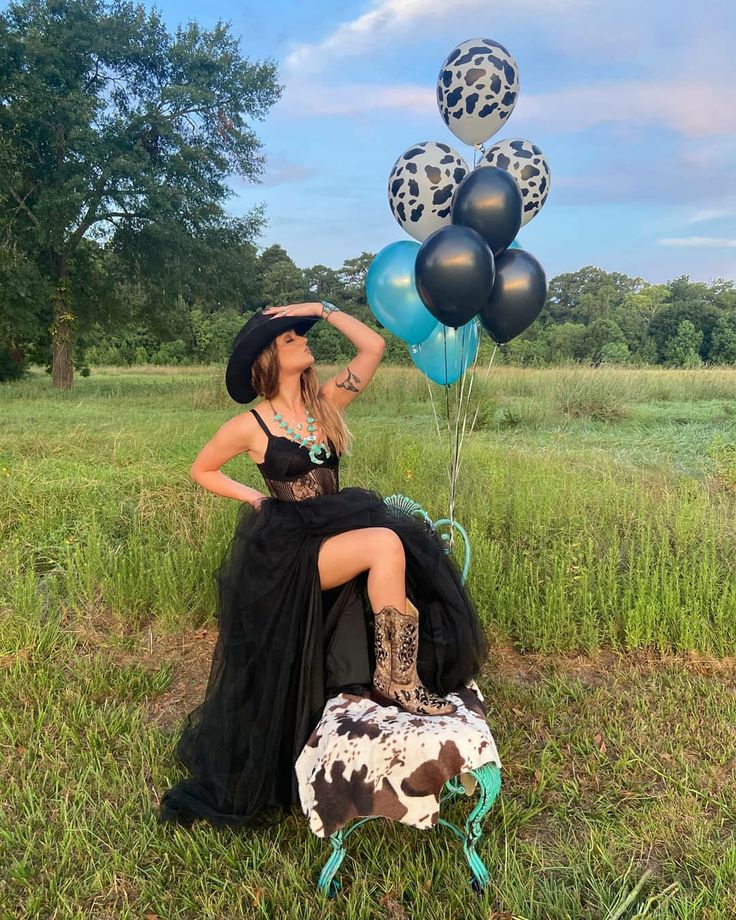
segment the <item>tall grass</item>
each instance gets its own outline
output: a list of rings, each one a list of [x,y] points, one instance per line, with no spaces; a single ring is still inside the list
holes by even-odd
[[[350,837],[337,900],[318,898],[314,887],[330,845],[312,835],[298,811],[276,828],[251,834],[199,824],[190,830],[156,825],[159,795],[182,775],[173,758],[176,733],[164,731],[152,715],[168,705],[170,730],[201,698],[214,636],[205,627],[215,608],[211,575],[232,533],[237,504],[202,491],[187,475],[193,456],[223,421],[239,410],[224,394],[221,369],[109,369],[78,381],[71,392],[54,393],[44,374],[0,389],[0,917],[100,920],[267,917],[594,920],[639,917],[715,920],[736,915],[736,703],[735,658],[709,659],[704,651],[733,655],[735,641],[736,372],[628,371],[570,368],[533,371],[498,367],[473,385],[479,429],[465,441],[455,513],[472,540],[469,587],[494,643],[480,682],[503,764],[503,792],[486,819],[479,849],[492,878],[481,898],[471,893],[462,849],[447,831],[420,832],[392,822],[370,822]],[[411,369],[381,368],[369,389],[349,408],[356,449],[341,463],[341,482],[409,494],[437,518],[449,514],[448,443],[437,438],[426,381]],[[225,467],[232,477],[262,489],[257,469],[243,456]],[[462,826],[473,802],[443,804],[443,817]],[[556,654],[594,650],[589,660]]]
[[[736,371],[624,371],[608,368],[527,370],[499,367],[475,377],[469,419],[477,406],[480,426],[464,443],[454,517],[468,529],[473,552],[468,585],[490,633],[528,650],[590,650],[604,644],[624,648],[695,649],[724,654],[736,648],[736,540],[732,458],[736,421],[723,407],[734,405]],[[204,623],[214,610],[213,572],[232,532],[237,504],[205,492],[188,478],[189,465],[199,448],[224,420],[240,410],[225,394],[219,369],[183,369],[180,374],[121,373],[114,369],[79,380],[72,391],[54,393],[43,376],[7,386],[0,450],[0,537],[4,548],[0,570],[0,599],[11,610],[37,596],[75,612],[96,604],[133,624],[154,620],[167,629]],[[438,440],[426,380],[414,369],[385,367],[350,409],[347,417],[356,445],[341,467],[341,483],[407,494],[419,501],[435,519],[449,512],[448,441]],[[227,474],[262,490],[263,482],[246,456],[227,465]],[[659,462],[638,466],[630,460],[654,438]],[[695,452],[702,467],[695,477],[677,470]],[[435,385],[435,410],[444,413],[443,392]],[[668,407],[676,403],[683,422],[674,426]],[[710,451],[691,448],[705,440]],[[323,378],[337,368],[319,368]]]

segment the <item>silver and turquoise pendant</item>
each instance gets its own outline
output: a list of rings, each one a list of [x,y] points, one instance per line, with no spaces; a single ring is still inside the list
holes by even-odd
[[[299,423],[296,430],[287,424],[280,413],[275,413],[273,417],[286,432],[301,446],[309,447],[309,455],[311,460],[317,464],[321,464],[332,455],[325,442],[320,442],[319,446],[313,443],[310,447],[308,443],[316,441],[316,436],[312,433],[315,428],[314,422],[317,420],[308,414],[306,418],[307,424],[307,430],[311,433],[306,436],[301,436],[297,431],[303,429],[303,425]],[[324,459],[318,459],[317,454],[324,451],[325,455]]]

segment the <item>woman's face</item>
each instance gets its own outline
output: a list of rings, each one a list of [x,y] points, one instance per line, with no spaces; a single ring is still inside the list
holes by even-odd
[[[288,330],[275,338],[279,367],[283,371],[300,371],[314,363],[314,357],[309,347],[307,337],[292,330]]]

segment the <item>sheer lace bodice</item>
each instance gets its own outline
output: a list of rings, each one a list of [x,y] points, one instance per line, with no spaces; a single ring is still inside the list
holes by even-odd
[[[300,445],[289,437],[274,435],[268,428],[256,410],[250,409],[267,436],[268,442],[263,462],[257,465],[272,497],[284,500],[295,501],[339,492],[339,460],[332,440],[328,438],[331,455],[320,464],[314,462],[310,457],[308,448]]]

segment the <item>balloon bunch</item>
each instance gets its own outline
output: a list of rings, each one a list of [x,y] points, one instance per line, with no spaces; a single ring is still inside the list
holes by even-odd
[[[437,80],[437,101],[442,118],[455,136],[474,147],[473,168],[448,144],[430,141],[414,144],[398,157],[388,177],[388,198],[392,213],[401,227],[414,239],[390,243],[374,257],[366,277],[367,302],[379,322],[407,343],[412,360],[427,378],[445,387],[448,432],[451,428],[449,386],[461,379],[450,475],[450,513],[452,517],[462,441],[457,437],[466,370],[471,369],[468,399],[479,348],[479,323],[487,332],[496,345],[510,341],[532,323],[544,305],[547,288],[545,273],[538,261],[515,241],[516,234],[539,213],[549,194],[550,172],[542,151],[528,140],[503,140],[486,150],[483,144],[503,126],[513,111],[519,92],[518,66],[508,51],[498,42],[478,37],[459,44],[445,59]],[[468,406],[463,417],[463,439]]]

